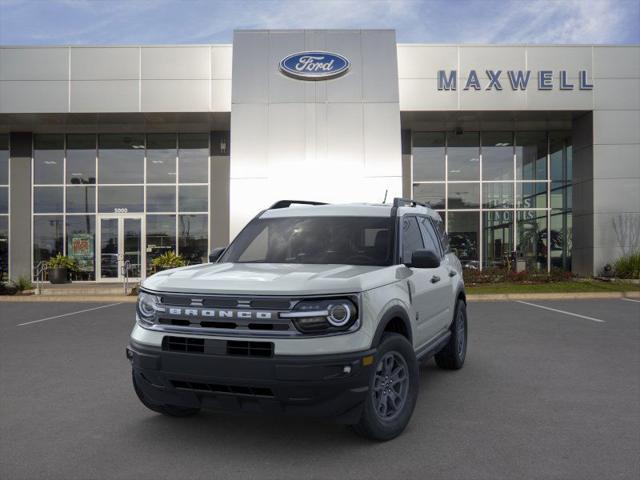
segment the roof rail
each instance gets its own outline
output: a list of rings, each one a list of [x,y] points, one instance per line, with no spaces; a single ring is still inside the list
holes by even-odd
[[[396,208],[403,206],[411,206],[409,207],[422,206],[427,208],[431,208],[428,204],[410,199],[400,198],[401,197],[396,197],[393,201],[393,207]]]
[[[272,205],[269,209],[278,209],[287,208],[294,204],[307,205],[327,205],[327,203],[323,202],[310,201],[302,200],[279,200]]]

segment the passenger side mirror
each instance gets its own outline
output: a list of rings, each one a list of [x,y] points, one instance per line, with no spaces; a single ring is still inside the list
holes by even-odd
[[[415,250],[412,254],[411,264],[407,265],[408,267],[419,268],[436,268],[440,266],[441,260],[439,256],[434,252],[430,250],[422,249],[418,249],[420,250]]]
[[[219,247],[214,249],[213,249],[209,255],[209,263],[216,263],[217,261],[222,255],[226,249],[226,247]]]

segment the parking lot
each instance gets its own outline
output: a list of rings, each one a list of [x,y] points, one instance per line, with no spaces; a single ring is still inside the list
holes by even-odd
[[[133,321],[134,304],[42,303],[0,303],[0,479],[147,479],[252,478],[269,479],[422,478],[481,479],[561,478],[566,479],[640,478],[640,301],[612,299],[606,300],[503,302],[481,302],[469,304],[469,349],[465,368],[457,372],[440,371],[431,361],[421,368],[421,391],[413,418],[404,435],[383,445],[362,440],[341,426],[318,420],[223,415],[207,412],[188,419],[166,418],[141,406],[131,387],[129,365],[123,353]]]

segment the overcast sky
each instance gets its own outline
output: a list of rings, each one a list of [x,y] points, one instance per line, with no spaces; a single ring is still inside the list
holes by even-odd
[[[455,43],[613,43],[617,44],[640,43],[640,0],[360,0],[44,0],[0,0],[0,44],[126,44],[231,43],[234,28],[395,28],[398,42]]]

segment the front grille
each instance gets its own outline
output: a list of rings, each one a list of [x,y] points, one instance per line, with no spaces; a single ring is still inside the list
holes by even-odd
[[[204,353],[205,349],[205,340],[203,339],[183,337],[176,337],[168,336],[163,338],[162,346],[163,350],[193,353]]]
[[[274,344],[271,342],[236,341],[235,341],[227,341],[227,354],[237,356],[267,357],[273,357]]]
[[[218,339],[210,339],[172,336],[164,336],[162,343],[162,348],[164,351],[215,355],[225,355],[249,357],[263,357],[268,358],[273,357],[274,350],[274,346],[273,342],[235,341],[229,341]]]
[[[235,395],[267,397],[275,397],[271,389],[265,387],[245,386],[240,386],[216,384],[212,384],[193,382],[176,380],[172,380],[171,383],[175,389],[187,390],[203,392],[218,393]]]

